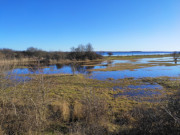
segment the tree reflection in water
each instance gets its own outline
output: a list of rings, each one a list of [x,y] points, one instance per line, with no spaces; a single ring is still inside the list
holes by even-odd
[[[30,73],[37,74],[41,74],[48,71],[48,73],[52,71],[52,72],[58,70],[56,71],[60,71],[61,69],[66,71],[66,69],[68,73],[72,73],[73,75],[77,73],[89,75],[93,72],[89,70],[94,69],[94,68],[97,64],[101,64],[99,63],[95,63],[95,65],[89,65],[88,67],[87,63],[83,62],[70,62],[72,63],[64,64],[60,64],[50,65],[40,64],[39,66],[34,64],[28,65],[28,70]],[[68,71],[68,68],[70,68],[70,71]],[[44,70],[46,66],[46,68],[48,69]]]

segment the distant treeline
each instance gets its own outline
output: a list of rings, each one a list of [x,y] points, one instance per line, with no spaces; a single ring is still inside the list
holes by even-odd
[[[0,59],[15,59],[30,58],[34,58],[38,60],[43,60],[49,62],[47,61],[53,60],[57,60],[57,61],[66,59],[75,60],[92,60],[102,58],[102,56],[93,51],[93,48],[91,44],[86,44],[88,45],[79,45],[77,48],[73,47],[71,48],[71,52],[53,51],[44,51],[44,50],[32,47],[27,48],[27,50],[23,51],[17,51],[10,49],[5,48],[1,49],[0,50]]]

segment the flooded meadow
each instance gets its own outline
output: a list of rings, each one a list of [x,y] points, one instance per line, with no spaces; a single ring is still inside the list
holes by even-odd
[[[10,79],[18,81],[27,81],[31,80],[33,75],[43,74],[44,75],[70,75],[81,74],[85,76],[85,78],[94,79],[102,81],[109,81],[113,82],[113,81],[126,79],[133,80],[140,80],[144,78],[148,78],[150,77],[154,78],[161,77],[174,77],[178,78],[180,74],[180,64],[175,64],[172,57],[160,57],[156,58],[136,58],[130,59],[112,60],[106,59],[98,61],[73,62],[64,64],[40,65],[42,66],[32,65],[27,66],[29,67],[15,68],[7,72]],[[134,85],[129,84],[129,85],[123,88],[120,84],[116,84],[112,89],[118,89],[122,91],[115,95],[115,97],[119,96],[124,95],[132,97],[136,96],[145,97],[149,96],[150,97],[154,95],[161,95],[163,91],[163,86],[157,83],[154,84],[145,82],[139,85],[138,83]]]
[[[132,60],[107,60],[95,62],[93,64],[86,62],[74,62],[66,64],[59,64],[47,65],[39,67],[36,65],[29,65],[29,67],[17,68],[13,69],[12,71],[8,71],[8,74],[20,75],[39,74],[83,74],[93,79],[104,80],[109,79],[107,78],[118,79],[128,78],[131,77],[137,79],[137,78],[150,77],[158,77],[162,76],[173,77],[178,77],[180,74],[180,65],[174,63],[173,58],[169,57],[164,57],[160,58],[144,58]],[[111,71],[107,71],[109,67],[115,67],[115,69]],[[131,66],[130,70],[127,69]],[[119,66],[124,68],[118,68]],[[135,65],[139,65],[138,67]]]
[[[136,129],[139,133],[139,123],[143,118],[147,119],[146,125],[152,124],[150,121],[157,120],[148,115],[158,116],[158,117],[163,115],[162,120],[166,122],[169,116],[164,110],[163,106],[168,106],[170,102],[170,98],[176,96],[180,87],[180,67],[179,63],[180,61],[174,62],[172,57],[162,56],[147,56],[115,57],[105,57],[102,59],[91,61],[71,61],[69,62],[52,64],[32,62],[4,67],[1,71],[1,86],[0,84],[1,92],[1,98],[7,102],[5,105],[10,108],[11,112],[6,116],[8,117],[14,112],[14,108],[17,107],[15,111],[19,116],[21,118],[26,118],[22,122],[31,122],[32,117],[38,121],[37,116],[41,120],[45,119],[45,123],[48,127],[44,133],[52,133],[55,124],[55,129],[64,134],[68,133],[67,129],[71,128],[72,129],[79,124],[83,127],[85,122],[90,127],[92,122],[94,126],[98,122],[98,129],[103,127],[103,131],[107,130],[108,133],[113,133],[114,135],[118,132],[123,134],[130,133],[134,134]],[[19,121],[16,121],[16,124],[11,125],[16,127],[16,126]],[[11,119],[13,120],[17,120],[16,116]],[[156,124],[162,125],[162,124],[156,121]],[[73,126],[69,124],[73,122]],[[174,122],[171,120],[170,124]],[[132,127],[135,125],[134,129]]]

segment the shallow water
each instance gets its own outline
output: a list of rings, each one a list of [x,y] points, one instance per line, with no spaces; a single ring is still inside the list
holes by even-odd
[[[147,97],[155,95],[159,95],[162,94],[158,91],[153,91],[141,90],[137,90],[134,89],[121,93],[114,95],[115,97],[125,95],[126,96],[135,97],[139,96],[140,97]]]
[[[104,61],[94,66],[83,66],[83,63],[78,64],[74,65],[70,64],[62,64],[50,65],[45,67],[39,68],[35,66],[34,67],[26,68],[17,68],[11,71],[8,71],[8,74],[15,75],[18,77],[19,75],[38,74],[77,74],[79,73],[87,75],[91,78],[101,80],[105,80],[108,78],[116,79],[120,79],[130,77],[132,77],[136,79],[138,78],[149,77],[158,77],[163,76],[176,77],[180,76],[180,65],[178,65],[174,64],[173,66],[156,66],[137,69],[133,71],[128,70],[118,71],[89,71],[89,69],[94,69],[105,68],[108,66],[113,66],[118,63],[131,63],[135,64],[152,63],[149,61],[156,61],[157,64],[160,61],[166,61],[162,63],[171,63],[173,64],[173,59],[170,57],[164,57],[160,58],[148,58],[138,59],[138,60],[134,62],[127,60],[122,60]]]
[[[146,63],[144,64],[148,63],[163,63],[161,62],[166,63],[168,63],[175,64],[172,57],[162,57],[160,58],[144,58],[140,59],[136,62],[134,62],[139,64]]]
[[[180,66],[156,66],[152,67],[148,67],[144,68],[136,69],[133,71],[128,70],[118,71],[96,71],[92,73],[94,74],[90,77],[92,78],[100,80],[104,80],[108,78],[119,79],[127,78],[132,77],[136,79],[146,77],[156,77],[165,76],[172,77],[176,77],[180,76]]]
[[[114,90],[118,90],[119,89],[123,91],[124,92],[119,93],[113,96],[115,96],[115,97],[123,95],[130,96],[130,97],[134,96],[138,96],[142,97],[142,96],[144,97],[156,95],[160,95],[161,93],[158,91],[156,90],[161,90],[164,88],[161,85],[157,84],[152,84],[146,83],[148,84],[138,85],[130,85],[125,87],[119,86],[117,86],[113,87]]]
[[[78,74],[80,73],[85,75],[89,78],[101,80],[105,80],[109,78],[114,79],[132,78],[136,79],[146,77],[158,77],[162,76],[175,77],[179,77],[180,75],[180,65],[179,65],[174,64],[173,60],[171,57],[163,57],[161,58],[147,58],[137,59],[137,61],[124,60],[120,60],[104,61],[93,66],[84,66],[84,63],[76,64],[62,64],[50,65],[43,67],[39,68],[35,66],[32,66],[28,68],[17,68],[11,71],[8,71],[7,74],[8,74],[7,79],[9,76],[11,80],[14,80],[18,82],[22,82],[32,79],[27,75],[32,74]],[[145,97],[150,96],[159,95],[162,93],[161,92],[157,90],[163,90],[163,87],[157,84],[150,84],[146,83],[142,85],[130,85],[126,87],[123,87],[117,86],[113,88],[114,90],[119,89],[123,90],[124,91],[113,96],[116,96],[114,97],[125,95],[125,96],[136,97]],[[152,67],[148,67],[136,69],[133,71],[128,70],[118,71],[89,71],[89,69],[94,69],[105,68],[108,66],[115,66],[115,64],[120,63],[144,64],[153,63],[160,63],[160,62],[173,64],[175,65],[167,66],[158,66],[156,65]]]
[[[167,54],[171,54],[174,52],[155,52],[157,51],[151,52],[140,52],[136,51],[138,52],[134,51],[130,51],[132,52],[112,52],[112,56],[126,56],[141,55],[162,55]],[[98,52],[96,53],[100,54],[104,56],[108,56],[108,52]]]
[[[140,90],[145,89],[155,89],[153,90],[157,89],[162,90],[163,88],[161,85],[157,84],[153,84],[145,83],[147,84],[137,85],[129,85],[124,87],[120,86],[116,86],[112,88],[115,90],[120,89],[142,89]]]

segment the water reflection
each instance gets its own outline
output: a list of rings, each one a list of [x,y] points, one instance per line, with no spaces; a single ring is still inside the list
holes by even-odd
[[[130,97],[134,96],[147,97],[155,95],[159,95],[162,94],[158,91],[153,91],[141,90],[137,90],[133,89],[135,90],[131,90],[121,93],[120,93],[116,95],[114,95],[115,97],[123,95],[130,96]]]
[[[153,77],[166,76],[175,77],[179,76],[180,72],[180,67],[179,65],[167,66],[156,66],[137,69],[133,71],[128,70],[118,71],[91,71],[91,69],[94,69],[105,68],[108,66],[113,66],[117,63],[134,63],[132,64],[141,63],[156,63],[153,61],[160,62],[172,63],[173,61],[171,57],[167,57],[163,58],[147,58],[139,59],[138,61],[120,60],[115,60],[107,61],[92,63],[80,62],[76,62],[64,64],[44,65],[39,66],[31,64],[28,68],[18,68],[10,70],[9,69],[9,74],[21,75],[36,74],[79,74],[77,73],[84,74],[90,76],[90,78],[101,80],[106,80],[107,78],[120,79],[128,77],[140,78],[145,77]]]
[[[160,55],[171,54],[174,52],[146,52],[136,51],[133,51],[129,52],[112,52],[112,56],[126,56],[141,55]],[[97,53],[102,55],[105,56],[109,56],[108,53],[109,52],[97,52]]]
[[[86,63],[82,62],[71,62],[73,63],[63,64],[45,65],[47,66],[43,65],[38,66],[33,64],[28,66],[28,68],[18,68],[10,70],[9,71],[9,75],[10,73],[13,74],[56,74],[60,73],[61,75],[61,73],[68,74],[79,74],[77,73],[84,74],[92,74],[92,70],[91,72],[90,69],[99,68],[104,68],[107,66],[100,66],[86,65]]]
[[[129,85],[125,87],[120,86],[116,86],[112,88],[115,90],[120,89],[139,89],[143,90],[144,89],[152,89],[156,90],[157,89],[161,90],[164,88],[162,86],[158,84],[154,84],[146,83],[147,84],[139,85]]]
[[[119,89],[123,91],[122,92],[114,95],[116,97],[123,95],[129,96],[132,97],[134,96],[145,97],[157,95],[161,95],[161,92],[158,90],[163,90],[163,87],[161,85],[157,84],[152,84],[146,83],[148,84],[138,85],[130,85],[125,87],[117,86],[116,86],[112,89],[117,90]]]
[[[56,64],[57,69],[60,69],[64,67],[64,64]]]
[[[34,72],[38,71],[39,67],[38,69],[38,66],[34,65],[30,65],[28,69],[29,72],[36,73]]]

